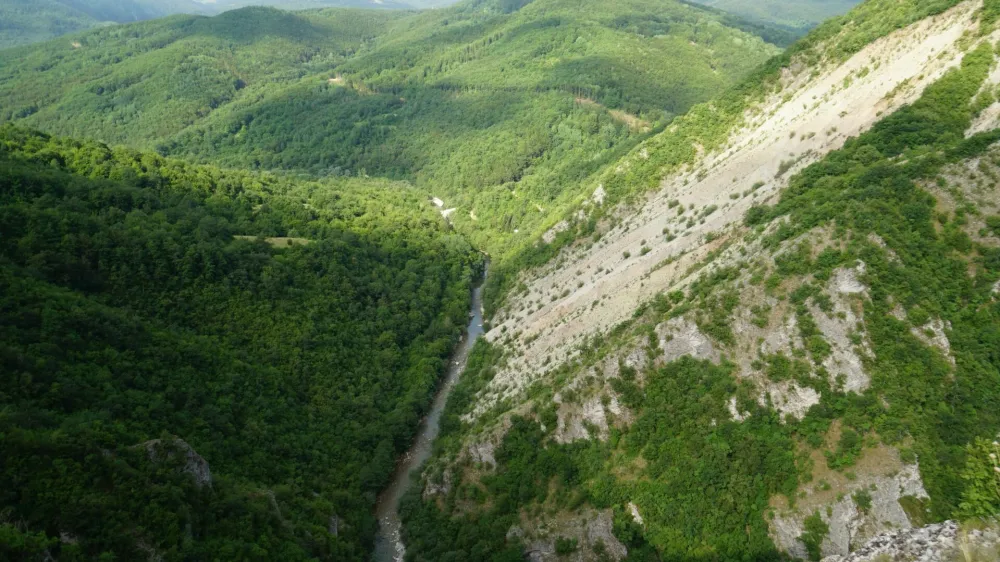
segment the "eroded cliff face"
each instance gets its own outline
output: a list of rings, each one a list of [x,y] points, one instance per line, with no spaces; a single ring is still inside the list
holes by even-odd
[[[586,485],[605,491],[615,481],[614,512],[641,528],[655,546],[668,545],[683,532],[664,523],[672,507],[650,490],[648,468],[670,453],[625,451],[629,431],[651,432],[645,394],[663,391],[651,382],[676,373],[663,368],[680,363],[728,371],[730,383],[692,397],[707,415],[698,427],[733,448],[732,428],[770,424],[789,435],[788,447],[798,478],[795,486],[772,490],[764,513],[767,536],[779,550],[795,558],[826,556],[832,561],[945,560],[973,548],[995,553],[996,530],[961,530],[955,523],[925,524],[942,518],[931,509],[936,489],[923,475],[928,463],[940,472],[940,460],[921,458],[908,428],[851,419],[849,402],[869,412],[899,412],[912,397],[886,383],[889,355],[903,352],[884,341],[887,330],[911,340],[938,384],[948,386],[962,376],[963,359],[955,340],[970,337],[941,310],[926,311],[900,290],[890,294],[886,278],[914,274],[913,251],[870,225],[826,220],[785,237],[792,219],[786,215],[752,225],[746,220],[751,209],[776,204],[795,173],[843,148],[886,116],[915,102],[974,50],[994,50],[1000,34],[982,26],[982,1],[969,1],[879,39],[845,61],[808,64],[794,59],[782,73],[782,90],[753,107],[720,150],[699,151],[697,161],[666,174],[658,190],[634,205],[606,213],[598,235],[568,247],[546,267],[522,273],[523,289],[494,318],[488,340],[506,354],[463,418],[468,428],[462,450],[456,457],[440,459],[429,472],[469,484],[499,469],[496,455],[515,416],[537,421],[553,447],[600,443],[605,465]],[[916,183],[936,204],[932,229],[980,251],[956,254],[977,294],[980,310],[1000,303],[1000,283],[982,275],[986,250],[1000,247],[1000,231],[992,231],[987,217],[1000,214],[1000,148],[992,147],[971,158],[961,158]],[[536,540],[556,526],[583,541],[587,533],[571,533],[565,521],[576,521],[574,511],[548,505],[510,530],[515,538]],[[1000,101],[977,107],[967,136],[1000,128]],[[604,186],[599,186],[573,219],[581,221],[605,202]],[[998,90],[1000,74],[994,61],[976,99]],[[818,518],[825,530],[810,553],[809,518]],[[547,545],[530,551],[535,560],[557,559]],[[902,166],[920,155],[900,154],[885,166]],[[655,419],[661,428],[676,423],[668,410]],[[604,559],[584,549],[572,555],[579,560]],[[607,554],[618,560],[628,551],[624,542]],[[640,149],[629,158],[650,157]]]
[[[979,528],[962,526],[952,520],[942,523],[916,528],[894,530],[878,535],[850,554],[846,555],[835,555],[824,558],[822,562],[926,562],[951,560],[972,562],[997,560],[1000,555],[1000,530],[994,525],[984,525]]]
[[[782,90],[747,112],[746,123],[734,130],[724,147],[665,177],[658,191],[650,193],[639,206],[617,209],[598,242],[582,242],[564,251],[550,266],[522,275],[528,290],[495,316],[489,338],[510,348],[515,355],[481,399],[479,411],[485,411],[498,400],[511,397],[576,355],[574,348],[590,335],[600,335],[629,318],[635,309],[658,294],[683,288],[695,280],[689,269],[724,245],[751,206],[773,200],[795,172],[843,146],[845,141],[872,127],[880,118],[919,98],[925,88],[960,63],[968,47],[962,37],[977,26],[976,16],[983,3],[969,0],[941,15],[924,20],[876,41],[841,64],[791,64],[784,73]],[[597,205],[603,190],[599,185],[591,205]],[[585,204],[578,218],[585,220],[588,208]]]

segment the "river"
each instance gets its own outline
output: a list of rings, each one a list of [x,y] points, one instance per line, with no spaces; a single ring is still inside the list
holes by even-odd
[[[376,538],[374,562],[403,562],[405,549],[401,536],[401,522],[398,511],[400,500],[412,484],[411,475],[417,472],[431,454],[433,443],[439,432],[440,420],[449,395],[465,366],[470,350],[483,332],[482,307],[482,282],[473,292],[470,320],[465,335],[452,356],[444,382],[434,400],[430,412],[421,424],[416,440],[400,461],[390,485],[381,493],[376,506],[376,516],[379,522],[379,530]]]

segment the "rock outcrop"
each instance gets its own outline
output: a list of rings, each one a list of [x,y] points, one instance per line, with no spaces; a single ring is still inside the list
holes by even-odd
[[[164,462],[173,460],[178,454],[183,456],[184,463],[183,471],[192,475],[198,487],[212,486],[212,478],[209,463],[193,449],[190,445],[180,438],[175,438],[169,441],[156,439],[145,442],[139,445],[146,449],[151,461],[156,462]]]
[[[943,523],[930,525],[920,528],[896,530],[879,535],[854,552],[848,555],[825,557],[822,562],[932,562],[950,560],[996,560],[1000,553],[1000,531],[995,526],[984,529],[963,529],[955,521],[948,521]]]

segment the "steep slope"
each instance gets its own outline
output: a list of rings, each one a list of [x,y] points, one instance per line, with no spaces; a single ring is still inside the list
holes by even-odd
[[[3,559],[146,559],[367,560],[374,537],[373,504],[425,412],[465,320],[478,256],[411,187],[383,181],[350,179],[305,182],[190,165],[124,149],[49,137],[9,127],[0,128],[0,363],[4,378],[0,397],[0,555]]]
[[[494,275],[497,310],[490,330],[455,395],[437,459],[425,473],[424,497],[409,498],[406,523],[419,561],[484,552],[529,554],[532,558],[751,560],[845,554],[883,531],[938,521],[1000,513],[1000,498],[977,492],[979,473],[995,479],[995,464],[976,472],[980,443],[1000,431],[1000,255],[997,122],[996,2],[869,2],[819,29],[739,87],[709,104],[698,106],[604,173],[520,262],[521,266],[552,256],[544,266]]]
[[[664,165],[679,169],[662,180],[659,192],[644,196],[643,204],[601,233],[599,243],[575,245],[527,283],[529,300],[538,295],[538,309],[506,310],[495,316],[493,338],[516,328],[524,345],[523,354],[512,367],[521,373],[544,370],[541,363],[553,353],[568,352],[590,332],[603,332],[628,319],[636,307],[676,283],[685,284],[686,271],[723,242],[706,243],[706,236],[717,236],[742,218],[752,206],[768,200],[783,189],[793,174],[867,129],[881,117],[917,99],[925,87],[961,61],[964,52],[957,45],[972,22],[977,9],[975,3],[965,3],[939,17],[929,18],[872,43],[845,61],[818,67],[793,60],[780,77],[779,91],[745,109],[747,120],[713,138],[706,136],[702,113],[718,111],[706,106],[687,116],[604,177],[601,192],[631,187],[630,167]],[[548,297],[568,289],[569,294],[551,302]],[[568,321],[585,317],[585,322]]]
[[[375,175],[411,180],[458,211],[451,220],[479,246],[498,256],[530,242],[533,234],[578,194],[577,186],[684,111],[736,82],[779,49],[746,32],[724,25],[725,16],[670,0],[614,2],[543,0],[523,4],[482,0],[422,13],[329,10],[286,14],[258,9],[237,10],[212,19],[178,19],[100,31],[79,38],[80,49],[57,42],[22,52],[0,66],[0,103],[7,111],[0,118],[52,132],[130,144],[170,155],[240,167],[302,171],[315,175]],[[120,61],[104,67],[94,61]]]

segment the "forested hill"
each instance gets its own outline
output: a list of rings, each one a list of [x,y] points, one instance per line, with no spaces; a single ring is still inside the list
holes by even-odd
[[[844,14],[862,0],[691,0],[697,3],[713,7],[759,22],[765,22],[795,30],[807,30],[830,18]]]
[[[131,22],[155,18],[177,13],[208,13],[208,7],[194,0],[0,0],[0,49],[20,45],[45,41],[59,36],[109,24]]]
[[[60,134],[126,144],[174,156],[233,167],[305,171],[313,176],[366,175],[409,180],[457,209],[452,221],[478,245],[496,255],[533,242],[533,236],[562,218],[559,211],[582,196],[583,181],[697,103],[736,83],[780,49],[728,23],[731,16],[670,0],[581,1],[559,0],[468,0],[452,7],[424,12],[327,10],[287,13],[258,7],[237,10],[212,18],[175,18],[98,30],[76,37],[78,48],[63,40],[0,54],[0,119]]]
[[[8,126],[0,128],[0,343],[0,451],[0,559],[83,559],[367,560],[376,523],[371,515],[374,500],[412,436],[466,321],[471,283],[479,266],[478,254],[445,224],[423,197],[407,186],[384,181],[351,179],[305,182],[185,164],[145,153],[50,137]]]
[[[65,35],[103,26],[148,20],[176,14],[191,14],[212,15],[251,5],[268,5],[290,10],[338,7],[382,9],[413,9],[420,6],[389,0],[215,0],[211,1],[193,0],[0,0],[0,49],[45,41]]]

